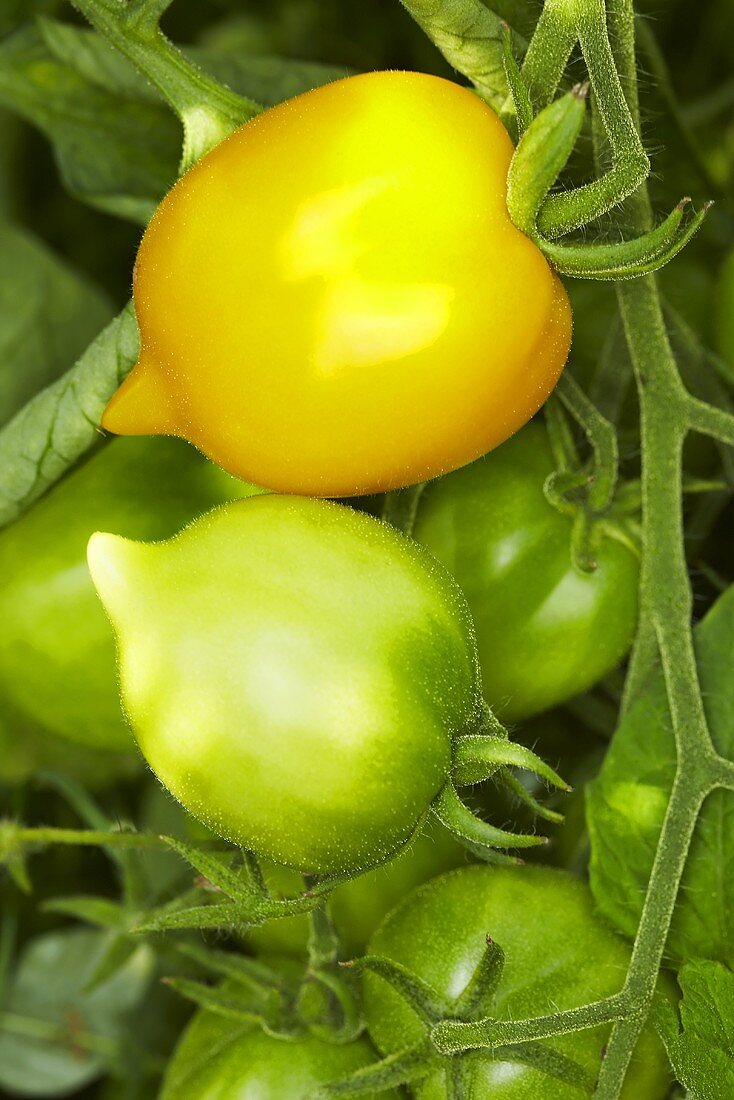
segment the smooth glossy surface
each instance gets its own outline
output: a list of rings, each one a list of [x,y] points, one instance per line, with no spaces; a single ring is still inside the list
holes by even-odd
[[[587,574],[573,565],[571,550],[572,521],[547,503],[542,486],[555,467],[544,425],[535,421],[486,457],[429,485],[421,497],[414,534],[454,575],[465,593],[475,622],[485,699],[502,720],[518,721],[549,708],[589,688],[618,664],[632,644],[637,621],[639,559],[626,544],[600,532],[593,546],[597,569]]]
[[[182,178],[160,205],[144,236],[136,263],[134,294],[142,341],[141,360],[104,412],[103,427],[122,434],[165,433],[184,436],[233,474],[280,491],[321,496],[349,496],[406,485],[457,467],[494,447],[529,419],[551,392],[568,354],[572,321],[565,291],[534,244],[511,224],[505,205],[506,175],[514,147],[497,117],[474,93],[451,82],[419,73],[376,72],[331,83],[263,113],[219,145]]]
[[[92,583],[86,563],[86,546],[92,532],[106,526],[132,538],[157,539],[171,536],[186,523],[218,503],[257,491],[231,478],[180,441],[156,439],[114,440],[66,477],[21,518],[0,533],[0,713],[11,707],[18,714],[10,724],[19,731],[29,721],[52,733],[97,749],[134,749],[134,743],[120,707],[114,646],[107,620]]]
[[[410,968],[442,996],[458,997],[466,987],[482,955],[488,934],[505,952],[505,967],[496,989],[484,1001],[476,1015],[515,1020],[557,1013],[609,996],[621,989],[629,962],[630,948],[595,916],[593,898],[587,886],[558,870],[531,866],[503,868],[483,865],[448,873],[417,889],[387,918],[368,946],[371,953],[386,956]],[[467,1097],[497,1100],[579,1100],[580,1090],[517,1061],[493,1059],[478,1050],[461,1056],[459,1070]],[[384,1055],[403,1049],[423,1036],[425,1025],[383,980],[368,972],[364,980],[365,1013],[371,1038]],[[621,1097],[625,1100],[663,1100],[671,1083],[665,1053],[650,1024],[641,1036]],[[600,1027],[543,1042],[580,1063],[592,1076],[597,1074],[609,1028]],[[441,1068],[413,1090],[416,1100],[449,1100],[454,1097]]]
[[[141,749],[156,774],[188,810],[222,835],[274,860],[308,871],[330,873],[373,866],[410,839],[449,774],[452,737],[478,718],[479,692],[473,631],[462,595],[450,576],[422,549],[385,524],[342,506],[308,498],[259,496],[214,510],[169,542],[150,545],[99,533],[90,540],[89,559],[94,580],[118,635],[123,700]]]

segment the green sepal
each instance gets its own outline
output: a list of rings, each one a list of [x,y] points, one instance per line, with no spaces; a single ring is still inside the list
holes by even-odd
[[[468,984],[452,1004],[452,1015],[462,1019],[470,1019],[481,1010],[487,999],[494,991],[503,973],[505,957],[503,949],[487,934],[484,950]]]
[[[434,1024],[445,1016],[448,1006],[429,984],[401,964],[383,956],[373,955],[366,956],[339,965],[361,974],[365,971],[369,971],[377,975],[388,983],[426,1024],[430,1025]]]
[[[339,941],[325,902],[309,911],[309,932],[307,948],[309,967],[315,972],[334,964],[338,958],[339,950]],[[310,880],[306,878],[307,886]]]
[[[265,896],[262,884],[252,872],[252,862],[246,859],[240,871],[232,869],[232,850],[222,853],[209,851],[183,842],[173,837],[164,837],[165,843],[182,857],[214,887],[233,900],[247,904],[252,899],[262,900]]]
[[[546,837],[533,834],[521,834],[502,830],[485,822],[475,815],[460,799],[452,782],[449,780],[432,805],[432,810],[446,828],[461,841],[472,845],[474,851],[479,850],[494,855],[495,849],[528,848],[546,845],[548,841]]]
[[[577,85],[572,90],[548,105],[534,118],[520,140],[511,163],[507,179],[507,208],[514,225],[533,239],[537,237],[536,222],[543,202],[567,162],[574,147],[585,117],[587,85]]]
[[[587,489],[592,482],[593,476],[589,469],[559,469],[548,475],[543,485],[543,490],[546,500],[555,510],[564,515],[574,517],[580,504],[579,491]]]
[[[300,990],[297,1007],[299,1017],[314,1035],[332,1043],[349,1043],[355,1040],[363,1029],[359,1000],[356,992],[344,981],[344,977],[331,970],[308,971]]]
[[[71,917],[83,922],[102,928],[118,931],[129,931],[129,914],[124,906],[107,898],[92,896],[80,895],[47,899],[41,906],[43,911]]]
[[[520,139],[531,124],[533,117],[533,109],[530,94],[521,72],[513,50],[512,33],[507,23],[502,23],[502,34],[503,61],[505,74],[512,98],[515,114],[516,137]],[[506,125],[510,123],[510,119],[505,116],[510,114],[509,110],[502,112],[502,118]]]
[[[527,1043],[513,1044],[498,1048],[493,1052],[496,1059],[519,1062],[535,1069],[546,1076],[553,1078],[578,1089],[581,1095],[593,1096],[596,1080],[592,1074],[572,1058],[568,1057],[551,1047],[538,1041]]]
[[[616,281],[635,278],[658,270],[676,256],[692,238],[701,226],[711,205],[707,203],[686,225],[682,225],[684,210],[690,200],[684,198],[661,224],[651,231],[629,241],[603,245],[588,245],[580,243],[563,244],[537,238],[538,246],[557,272],[566,276],[607,281]]]
[[[288,984],[276,971],[260,960],[248,957],[232,952],[205,947],[197,943],[181,943],[176,945],[179,954],[194,961],[212,973],[255,991],[263,992],[276,991],[285,995],[289,992]]]
[[[574,516],[571,535],[571,554],[574,565],[581,573],[593,573],[598,566],[592,547],[594,527],[595,525],[594,518],[587,508],[581,507],[576,512]]]
[[[149,912],[132,931],[139,934],[188,929],[206,929],[241,928],[264,922],[265,916],[256,920],[244,918],[242,906],[236,903],[206,904],[182,908],[174,902]]]
[[[531,810],[533,814],[550,823],[560,825],[564,820],[564,815],[545,806],[532,795],[515,776],[508,772],[502,774],[502,783],[509,788],[520,801]]]
[[[317,884],[314,889],[289,899],[274,899],[267,890],[255,857],[250,853],[246,853],[242,866],[236,870],[231,867],[231,853],[221,854],[194,847],[167,836],[165,842],[190,863],[216,889],[232,900],[233,907],[237,915],[233,923],[240,925],[255,925],[276,917],[283,917],[309,912],[319,904],[321,884]],[[215,906],[206,906],[209,910]]]
[[[596,515],[606,513],[614,502],[618,483],[619,445],[615,424],[603,415],[578,384],[571,373],[567,370],[562,373],[550,404],[552,408],[563,406],[583,431],[593,450],[593,465],[590,471],[590,480],[585,497],[589,508]],[[571,458],[570,462],[561,464],[563,468],[571,468],[579,463]]]
[[[298,1033],[296,1028],[278,1024],[281,1015],[279,998],[275,997],[256,999],[251,1001],[193,979],[177,977],[164,979],[165,984],[182,996],[204,1010],[237,1022],[250,1023],[260,1027],[269,1034],[285,1038]]]
[[[321,1086],[309,1095],[308,1100],[326,1100],[346,1096],[370,1096],[402,1086],[414,1084],[427,1076],[435,1062],[428,1043],[388,1056],[380,1061],[356,1071],[347,1078]]]
[[[455,743],[452,770],[453,783],[459,787],[481,782],[490,777],[502,766],[513,766],[525,769],[535,774],[557,788],[567,792],[572,789],[554,770],[529,748],[510,740],[477,734],[471,734],[459,738]]]
[[[510,855],[497,849],[491,849],[484,845],[476,844],[464,837],[459,838],[461,844],[464,849],[478,860],[487,864],[503,866],[515,866],[522,865],[524,861],[519,857]]]

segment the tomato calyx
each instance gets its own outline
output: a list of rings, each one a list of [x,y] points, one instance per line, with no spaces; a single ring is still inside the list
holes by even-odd
[[[451,775],[431,806],[431,811],[448,830],[470,851],[484,860],[499,863],[517,863],[517,858],[506,855],[503,849],[536,847],[548,844],[548,838],[540,834],[518,833],[498,828],[479,817],[463,802],[458,789],[492,779],[504,783],[540,816],[556,823],[562,816],[545,808],[531,796],[507,769],[517,767],[527,770],[559,789],[568,792],[572,789],[559,775],[531,750],[510,740],[506,729],[499,723],[486,703],[482,703],[479,718],[471,730],[459,736],[454,743]]]
[[[596,184],[550,194],[560,174],[566,166],[582,130],[590,81],[578,85],[558,98],[552,99],[534,116],[530,93],[513,55],[508,37],[504,39],[505,69],[511,91],[520,138],[508,174],[508,210],[513,223],[534,242],[557,273],[571,277],[601,280],[615,280],[639,277],[659,269],[681,251],[701,226],[712,203],[706,203],[691,218],[685,214],[691,200],[685,196],[661,223],[638,237],[610,244],[588,244],[580,240],[557,240],[589,224],[624,200],[649,174],[649,161],[634,127],[630,127],[626,103],[619,104],[626,121],[616,120],[614,126],[605,125],[607,136],[616,131],[612,144],[623,138],[618,153],[626,165],[611,188],[601,188]],[[598,82],[593,81],[595,65],[607,67],[610,59],[587,56],[581,35],[582,48],[596,91]],[[600,106],[602,117],[609,105]]]
[[[162,837],[161,842],[175,851],[199,873],[195,904],[182,907],[179,899],[147,914],[135,931],[156,932],[188,928],[211,928],[256,926],[273,919],[311,912],[321,904],[335,886],[347,876],[313,879],[302,893],[286,898],[274,896],[266,884],[256,856],[245,850],[217,851],[184,843],[173,837]]]
[[[359,992],[352,975],[345,974],[339,967],[339,955],[340,943],[325,901],[309,914],[309,935],[307,947],[308,965],[297,999],[297,1014],[312,1034],[328,1042],[345,1043],[355,1041],[362,1029]]]
[[[623,485],[619,487],[618,495],[608,508],[601,512],[596,510],[590,502],[589,491],[594,483],[594,476],[587,471],[569,472],[557,471],[548,476],[543,488],[546,499],[555,510],[569,518],[572,524],[571,543],[571,555],[575,567],[585,573],[594,572],[598,566],[597,551],[604,539],[611,538],[626,546],[637,558],[641,558],[641,551],[636,513],[630,510]],[[617,498],[621,504],[617,508]]]
[[[594,408],[573,378],[566,374],[558,388],[558,400],[552,398],[546,406],[545,420],[556,469],[548,475],[543,485],[543,493],[548,504],[572,523],[571,554],[573,565],[582,573],[593,573],[598,566],[598,548],[607,537],[624,545],[639,559],[641,555],[639,531],[640,495],[635,482],[618,482],[618,441],[615,427]],[[585,461],[580,455],[566,415],[567,410],[584,432],[592,451],[592,456]]]
[[[463,990],[454,999],[441,996],[433,987],[406,967],[384,956],[368,955],[341,965],[360,975],[369,971],[387,982],[421,1020],[425,1030],[423,1041],[368,1067],[347,1079],[324,1086],[310,1100],[324,1100],[357,1092],[358,1088],[370,1086],[374,1092],[401,1085],[414,1084],[435,1071],[442,1071],[451,1079],[461,1078],[464,1053],[481,1048],[482,1043],[468,1039],[463,1048],[453,1033],[455,1025],[504,1023],[487,1016],[483,1010],[499,983],[503,973],[505,958],[502,948],[487,934],[480,959]],[[549,1076],[588,1091],[593,1085],[590,1075],[578,1063],[537,1040],[520,1043],[495,1044],[492,1049],[493,1058],[510,1060],[534,1067]]]
[[[287,1041],[310,1035],[324,1042],[340,1044],[353,1042],[363,1030],[356,976],[340,970],[338,960],[338,942],[323,902],[311,915],[311,933],[305,967],[286,960],[251,958],[231,952],[189,944],[180,944],[177,950],[204,971],[205,980],[177,977],[167,979],[166,984],[202,1009],[259,1028],[271,1037]],[[211,984],[211,978],[223,979],[217,985]]]

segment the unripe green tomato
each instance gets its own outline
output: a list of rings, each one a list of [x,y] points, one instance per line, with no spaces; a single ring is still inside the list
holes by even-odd
[[[231,478],[182,442],[168,439],[127,439],[110,442],[64,479],[22,517],[0,533],[0,623],[0,694],[18,713],[49,732],[98,749],[132,749],[134,744],[120,708],[113,639],[86,565],[86,545],[91,534],[101,527],[111,527],[130,537],[157,539],[169,536],[187,522],[214,505],[255,490]]]
[[[629,963],[631,949],[596,916],[590,888],[561,871],[538,866],[504,867],[481,865],[447,873],[414,890],[387,918],[370,942],[368,953],[388,958],[408,968],[443,998],[458,998],[470,982],[490,937],[504,951],[505,963],[497,985],[479,1004],[474,1016],[518,1020],[565,1011],[610,996],[621,988]],[[475,1050],[455,1056],[453,1068],[460,1076],[467,1097],[490,1100],[575,1100],[583,1094],[579,1089],[520,1061]],[[364,979],[364,1011],[371,1039],[384,1056],[408,1049],[425,1037],[426,1024],[380,976],[367,972]],[[640,1037],[621,1096],[623,1100],[663,1100],[671,1085],[666,1054],[650,1023]],[[608,1025],[542,1040],[546,1046],[578,1062],[593,1077],[597,1075],[610,1029]],[[448,1058],[411,1091],[416,1100],[448,1100],[455,1095],[449,1081]]]
[[[546,430],[534,421],[490,454],[464,468],[428,484],[421,497],[413,536],[451,570],[465,594],[475,623],[485,699],[498,717],[506,721],[520,721],[585,691],[617,665],[631,646],[637,622],[639,559],[630,546],[598,528],[593,548],[597,569],[583,573],[573,564],[571,550],[572,520],[547,502],[542,486],[555,468]]]
[[[270,1035],[253,1025],[199,1009],[184,1033],[168,1065],[158,1100],[307,1100],[318,1086],[341,1078],[375,1061],[377,1056],[366,1036],[349,1043],[329,1042],[308,1033],[286,1041]],[[380,1100],[397,1100],[397,1094],[392,1090],[380,1094]]]
[[[466,864],[470,858],[465,848],[435,819],[429,819],[421,833],[394,859],[338,886],[329,897],[329,909],[344,959],[363,954],[370,937],[390,910],[412,889],[441,872]],[[305,914],[270,921],[247,931],[247,940],[258,953],[305,956],[309,934],[309,919]],[[267,882],[275,893],[291,897],[303,889],[303,879],[296,872],[276,864],[267,864],[263,868]]]
[[[473,629],[463,596],[455,582],[424,550],[386,524],[342,506],[306,498],[266,495],[217,508],[168,542],[150,545],[99,533],[89,541],[91,571],[118,637],[123,701],[140,747],[154,772],[187,809],[221,835],[264,856],[315,874],[353,873],[389,859],[413,836],[450,774],[453,736],[474,729],[482,711]]]

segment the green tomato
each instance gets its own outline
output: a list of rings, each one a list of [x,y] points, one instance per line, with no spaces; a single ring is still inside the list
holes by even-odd
[[[89,558],[92,575],[117,632],[123,700],[140,747],[154,772],[183,805],[220,835],[273,860],[316,874],[354,873],[390,858],[413,836],[450,775],[454,736],[475,729],[482,712],[473,627],[457,583],[422,549],[389,526],[343,506],[307,498],[262,496],[217,508],[168,542],[150,545],[100,533],[90,539]]]
[[[330,896],[329,910],[344,958],[353,957],[363,953],[370,937],[390,910],[411,890],[439,873],[465,864],[469,858],[468,853],[437,820],[429,819],[423,829],[395,859],[338,886]],[[306,955],[309,932],[308,916],[299,915],[270,921],[247,931],[247,940],[258,953],[298,956]],[[276,864],[267,864],[263,869],[268,883],[274,893],[289,896],[297,894],[303,887],[303,879],[292,870]]]
[[[114,647],[107,621],[86,568],[86,546],[90,535],[99,527],[110,526],[134,538],[160,538],[170,535],[183,524],[214,505],[255,490],[231,478],[178,440],[124,439],[111,442],[74,471],[20,519],[0,533],[0,622],[0,694],[13,710],[45,731],[97,749],[134,749],[134,744],[119,705]]]
[[[479,1006],[476,1015],[515,1020],[572,1009],[619,991],[630,960],[630,948],[596,917],[589,887],[558,870],[538,866],[494,867],[483,865],[450,872],[416,889],[386,920],[369,943],[369,952],[399,962],[428,983],[441,997],[454,998],[462,995],[483,955],[487,934],[505,951],[505,965],[498,983]],[[578,1089],[519,1061],[496,1059],[478,1049],[456,1057],[450,1071],[459,1073],[467,1096],[497,1100],[578,1100]],[[364,981],[364,1009],[370,1036],[385,1056],[405,1049],[424,1038],[426,1025],[381,977],[367,972]],[[664,1051],[651,1025],[641,1034],[622,1095],[623,1100],[663,1100],[671,1082]],[[548,1045],[597,1075],[609,1026],[543,1040]],[[414,1090],[415,1100],[445,1100],[454,1094],[447,1081],[448,1059]]]
[[[572,520],[552,507],[545,498],[542,486],[555,467],[545,428],[535,421],[483,459],[427,485],[420,500],[414,534],[455,576],[466,595],[475,622],[485,698],[499,718],[515,723],[583,692],[617,665],[631,646],[637,622],[639,561],[628,545],[597,526],[594,550],[597,569],[584,574],[573,565],[571,554]]]
[[[284,1041],[248,1024],[200,1010],[187,1028],[167,1068],[159,1100],[276,1100],[306,1100],[317,1087],[345,1076],[375,1061],[376,1054],[368,1039],[364,1038],[348,1043],[332,1043],[308,1034]],[[397,1093],[380,1093],[381,1098],[396,1100]]]

